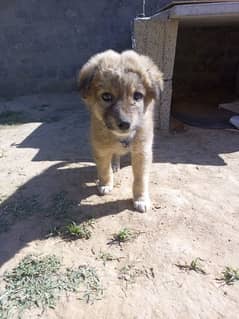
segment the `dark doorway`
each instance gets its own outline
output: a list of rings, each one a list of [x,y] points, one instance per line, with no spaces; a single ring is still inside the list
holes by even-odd
[[[239,25],[207,26],[204,25],[195,27],[186,25],[179,25],[175,63],[173,87],[172,116],[183,123],[195,126],[210,128],[226,128],[231,127],[229,120],[235,113],[219,107],[219,104],[232,102],[239,98],[238,86],[239,52]]]

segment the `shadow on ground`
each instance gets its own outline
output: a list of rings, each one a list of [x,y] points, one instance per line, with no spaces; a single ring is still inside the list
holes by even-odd
[[[0,240],[2,244],[0,250],[0,264],[2,264],[16,254],[22,248],[32,241],[38,239],[46,239],[47,235],[51,232],[53,228],[69,224],[72,220],[79,224],[92,218],[96,219],[105,216],[119,213],[128,208],[132,208],[130,200],[124,200],[106,201],[96,205],[88,201],[84,202],[87,198],[96,193],[95,182],[94,178],[96,175],[95,166],[89,166],[83,163],[81,167],[75,168],[71,168],[71,163],[65,163],[56,164],[52,166],[42,174],[34,178],[20,188],[10,197],[2,203],[0,209],[1,213],[0,234]]]
[[[33,161],[54,161],[53,165],[23,185],[10,197],[3,201],[0,206],[0,264],[4,263],[30,242],[37,239],[45,239],[52,227],[74,220],[79,223],[91,218],[99,218],[103,216],[117,214],[125,210],[132,208],[130,200],[113,200],[102,199],[97,205],[90,202],[90,196],[96,194],[95,182],[96,172],[91,155],[88,136],[89,118],[86,111],[76,96],[61,99],[48,101],[47,97],[41,101],[36,100],[37,105],[33,110],[38,122],[40,116],[43,123],[17,146],[16,150],[20,148],[35,148],[39,150]],[[154,148],[154,162],[178,164],[177,163],[205,165],[225,165],[221,154],[234,152],[239,150],[238,132],[222,131],[215,131],[191,130],[185,133],[163,136],[156,132]],[[26,106],[32,103],[31,99],[20,104]]]
[[[223,154],[233,153],[239,151],[239,131],[235,129],[233,130],[211,130],[205,129],[191,128],[185,132],[166,135],[155,134],[154,151],[154,162],[164,163],[181,164],[207,165],[214,166],[222,166],[227,165],[223,159]]]

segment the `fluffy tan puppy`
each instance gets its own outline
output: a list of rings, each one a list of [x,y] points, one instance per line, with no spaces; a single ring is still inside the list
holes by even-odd
[[[153,126],[153,109],[163,85],[162,74],[150,58],[140,55],[133,51],[125,51],[121,54],[111,50],[109,50],[92,57],[81,69],[78,76],[78,84],[81,96],[90,111],[91,117],[91,140],[94,158],[96,163],[98,175],[97,187],[100,194],[104,195],[112,191],[113,185],[113,177],[112,160],[115,160],[116,169],[119,163],[119,157],[124,154],[130,152],[134,178],[133,187],[133,200],[135,209],[141,212],[147,211],[150,207],[149,186],[149,175],[152,158]]]

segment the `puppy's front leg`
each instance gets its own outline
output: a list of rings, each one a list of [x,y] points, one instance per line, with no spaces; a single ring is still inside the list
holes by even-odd
[[[112,168],[114,173],[118,172],[120,169],[120,156],[116,155],[113,155],[112,162]]]
[[[112,191],[113,187],[113,174],[111,165],[112,155],[113,154],[106,153],[94,152],[95,154],[94,155],[97,168],[98,179],[97,184],[97,188],[100,195],[104,195],[109,193]]]
[[[152,160],[152,152],[151,147],[147,147],[141,150],[133,149],[131,154],[134,179],[133,186],[133,194],[134,208],[141,212],[146,212],[150,208],[149,187],[149,176]]]

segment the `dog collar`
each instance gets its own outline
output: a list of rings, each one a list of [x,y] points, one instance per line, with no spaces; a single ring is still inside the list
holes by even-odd
[[[127,138],[128,139],[120,140],[121,145],[125,148],[129,147],[132,141],[131,141]]]
[[[135,135],[135,131],[133,134],[129,136],[124,139],[120,139],[119,141],[124,148],[128,148],[132,143]]]

